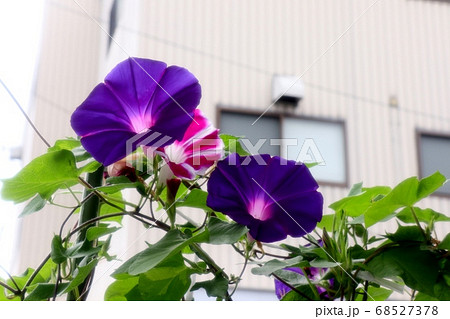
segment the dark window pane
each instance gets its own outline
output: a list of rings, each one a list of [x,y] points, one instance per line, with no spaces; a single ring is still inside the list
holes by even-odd
[[[234,112],[222,111],[220,119],[220,129],[222,134],[230,134],[236,136],[245,136],[245,137],[251,145],[256,145],[252,149],[247,147],[247,150],[252,153],[278,155],[280,155],[280,149],[279,145],[276,145],[277,142],[271,144],[270,139],[280,139],[280,125],[279,118],[266,116],[262,117],[253,125],[251,124],[259,117],[256,115],[243,114]],[[267,139],[260,148],[256,147],[261,139]],[[245,149],[245,143],[242,143],[244,147]]]
[[[450,178],[450,138],[430,135],[422,135],[420,141],[420,158],[421,172],[424,177],[428,176],[439,170],[447,178]],[[446,194],[450,194],[450,183],[447,183],[439,189],[436,193]]]

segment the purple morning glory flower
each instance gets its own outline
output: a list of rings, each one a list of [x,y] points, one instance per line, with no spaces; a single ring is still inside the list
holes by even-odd
[[[116,66],[106,77],[104,83],[97,84],[86,100],[72,113],[71,124],[73,129],[81,138],[82,145],[96,160],[107,166],[123,158],[131,153],[140,145],[160,147],[171,144],[176,140],[181,140],[185,132],[193,120],[194,112],[199,103],[201,96],[201,89],[197,79],[186,69],[176,66],[168,66],[163,62],[139,58],[129,58]]]
[[[318,185],[305,165],[281,158],[276,156],[272,157],[267,154],[243,157],[234,153],[218,163],[208,182],[208,190],[207,205],[216,211],[224,213],[238,223],[248,227],[250,235],[255,239],[262,242],[274,242],[284,239],[289,235],[293,237],[299,237],[313,230],[322,217],[323,201],[322,195],[317,191]]]

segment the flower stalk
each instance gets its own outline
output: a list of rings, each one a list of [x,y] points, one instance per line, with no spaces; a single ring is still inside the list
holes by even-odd
[[[99,216],[100,200],[98,196],[93,196],[86,201],[82,206],[80,212],[79,224],[82,225]],[[67,295],[67,300],[70,301],[86,300],[90,286],[91,279],[95,270],[95,267],[89,276],[87,276],[86,280],[71,292]],[[97,187],[102,186],[104,167],[100,166],[95,172],[87,174],[87,183],[93,187]],[[90,225],[90,226],[80,229],[77,241],[77,243],[85,242],[86,248],[93,248],[93,242],[87,241],[86,236],[87,230],[94,225]],[[81,262],[82,258],[76,258],[73,262],[73,267],[76,268]],[[91,191],[87,187],[84,191],[83,198],[85,198],[90,195]]]

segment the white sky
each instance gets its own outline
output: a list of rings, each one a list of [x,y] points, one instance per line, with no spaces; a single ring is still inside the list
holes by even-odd
[[[43,0],[0,0],[0,77],[13,93],[23,108],[28,109],[40,41],[40,34],[43,11]],[[24,117],[2,86],[0,84],[0,179],[11,177],[21,168],[21,161],[11,161],[9,152],[11,148],[21,146],[23,142],[25,123]],[[10,271],[12,264],[12,255],[15,231],[18,225],[17,210],[11,203],[4,202],[0,198],[0,265]],[[0,271],[0,276],[4,275]]]

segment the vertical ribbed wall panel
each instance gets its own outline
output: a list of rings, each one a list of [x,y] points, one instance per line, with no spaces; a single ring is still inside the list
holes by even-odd
[[[30,109],[35,124],[45,138],[52,144],[58,139],[74,135],[70,125],[70,116],[72,112],[85,98],[97,82],[98,70],[98,50],[99,30],[80,10],[73,1],[66,0],[56,3],[50,1],[46,3],[42,41],[39,63],[34,90],[34,99]],[[20,228],[21,232],[19,246],[17,271],[24,271],[27,266],[35,268],[39,263],[50,251],[50,244],[54,233],[58,233],[59,227],[69,211],[54,207],[46,207],[43,211],[26,217],[22,220]],[[35,136],[30,133],[33,137],[25,147],[27,149],[25,163],[46,152],[46,145]],[[78,1],[92,15],[97,16],[99,12],[99,3],[90,1]],[[60,204],[75,205],[74,199],[59,196],[55,201]]]
[[[198,77],[202,85],[203,95],[200,107],[211,119],[215,119],[217,105],[261,112],[271,104],[271,79],[274,74],[300,75],[304,73],[305,97],[294,113],[298,115],[345,120],[347,131],[347,156],[349,171],[349,185],[362,181],[367,186],[382,184],[393,186],[404,178],[418,174],[416,128],[450,134],[450,63],[450,4],[438,1],[414,1],[400,0],[380,1],[355,23],[354,22],[375,0],[279,0],[220,1],[216,0],[133,1],[132,7],[121,10],[116,40],[131,54],[161,60],[186,67]],[[60,2],[73,10],[61,10],[61,6],[49,5],[37,88],[36,123],[50,139],[72,134],[67,122],[72,110],[115,63],[127,57],[113,42],[109,55],[104,52],[104,34],[69,0]],[[235,253],[207,247],[220,264],[238,275],[242,260]],[[145,230],[134,222],[127,226],[127,255],[131,255],[146,245],[142,240],[134,241]],[[321,186],[327,206],[348,192],[346,187]],[[450,213],[450,199],[434,196],[422,203],[446,214]],[[272,288],[272,280],[250,275],[241,284],[248,288]],[[86,2],[82,5],[94,12],[100,7],[98,1]],[[30,227],[40,221],[24,222],[24,232],[33,232]],[[399,107],[389,106],[390,96],[397,97]],[[103,12],[95,15],[108,19],[107,6],[103,6]],[[382,233],[391,226],[382,226],[372,230]],[[39,250],[24,261],[36,261]],[[148,231],[143,237],[154,241],[154,237]],[[41,146],[35,146],[34,155],[44,150]],[[49,101],[61,107],[50,109]],[[101,75],[90,73],[97,68]]]

